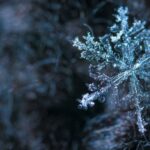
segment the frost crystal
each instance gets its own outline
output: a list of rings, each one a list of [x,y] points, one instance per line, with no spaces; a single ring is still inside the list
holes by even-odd
[[[149,89],[146,85],[150,84],[150,30],[145,29],[145,22],[134,20],[131,26],[128,23],[128,9],[126,8],[120,7],[117,11],[116,19],[116,23],[110,27],[110,33],[105,35],[101,37],[96,41],[94,37],[89,33],[85,36],[83,36],[84,42],[81,42],[77,37],[74,41],[73,46],[77,47],[81,52],[81,57],[87,60],[91,63],[89,71],[90,76],[96,81],[89,86],[90,93],[85,94],[81,100],[80,105],[86,108],[89,106],[93,106],[96,99],[100,100],[104,98],[111,90],[112,101],[114,101],[118,98],[123,101],[126,101],[126,103],[134,105],[135,113],[137,117],[137,125],[140,132],[143,133],[146,131],[145,126],[146,124],[142,116],[142,111],[144,107],[143,104],[146,99],[150,98]],[[128,86],[125,93],[122,97],[119,90],[125,87],[126,83]]]

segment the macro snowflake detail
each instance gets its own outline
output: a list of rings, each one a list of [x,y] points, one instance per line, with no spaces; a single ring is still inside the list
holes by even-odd
[[[91,92],[84,94],[80,102],[80,106],[86,108],[95,104],[95,100],[100,100],[111,94],[112,101],[116,101],[118,99],[129,104],[127,105],[133,104],[136,116],[137,123],[138,129],[140,133],[144,134],[146,123],[143,116],[144,102],[148,102],[150,97],[149,91],[150,77],[150,30],[145,28],[145,22],[134,20],[132,24],[129,24],[128,8],[120,7],[117,11],[117,15],[115,15],[116,20],[114,25],[110,27],[110,33],[100,37],[96,40],[93,35],[89,33],[85,36],[83,36],[84,42],[81,42],[77,37],[73,42],[73,46],[77,47],[81,52],[81,57],[89,61],[90,62],[89,73],[90,77],[94,78],[94,83],[89,84],[89,91]],[[120,92],[125,87],[124,93]]]

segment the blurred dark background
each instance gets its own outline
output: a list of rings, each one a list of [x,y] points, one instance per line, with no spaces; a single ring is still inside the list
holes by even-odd
[[[150,2],[142,0],[67,0],[0,0],[0,150],[90,150],[88,146],[88,140],[83,140],[87,138],[84,130],[89,120],[94,117],[102,114],[105,109],[105,104],[97,104],[94,108],[87,110],[78,109],[78,100],[87,90],[86,83],[89,83],[91,79],[88,76],[88,65],[82,60],[80,60],[80,54],[76,49],[72,47],[72,41],[76,36],[80,37],[90,31],[96,36],[106,33],[108,29],[107,27],[112,24],[114,19],[113,15],[115,10],[120,6],[129,6],[130,15],[142,20],[146,20],[149,26],[149,12]],[[99,150],[105,150],[101,144]],[[93,147],[91,150],[97,150],[99,149]]]

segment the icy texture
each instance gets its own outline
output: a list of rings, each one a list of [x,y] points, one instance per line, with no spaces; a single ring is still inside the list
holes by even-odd
[[[73,41],[73,46],[77,47],[81,52],[81,57],[89,61],[90,65],[89,73],[91,77],[96,81],[88,86],[91,93],[86,93],[83,97],[80,102],[80,106],[86,108],[94,105],[95,100],[99,100],[104,99],[105,95],[111,92],[112,100],[115,102],[118,98],[127,103],[134,105],[135,111],[137,118],[137,125],[140,133],[144,133],[146,129],[145,128],[146,123],[142,116],[142,111],[144,107],[143,103],[149,98],[149,89],[145,86],[150,84],[150,30],[145,29],[145,22],[140,21],[136,20],[130,26],[128,19],[128,8],[120,7],[117,11],[117,15],[115,15],[116,20],[114,25],[110,27],[110,33],[103,36],[96,40],[95,39],[92,34],[88,33],[87,36],[83,36],[84,42],[81,42],[78,37]],[[126,83],[128,85],[128,89],[126,93],[122,96],[120,96],[120,89],[124,88]]]

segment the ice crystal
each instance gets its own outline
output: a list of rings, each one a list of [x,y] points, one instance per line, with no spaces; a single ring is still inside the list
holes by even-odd
[[[95,100],[101,100],[106,94],[111,93],[112,101],[115,101],[118,97],[121,101],[125,101],[129,104],[134,104],[135,113],[137,118],[137,125],[140,133],[144,133],[146,129],[145,128],[146,123],[143,118],[142,114],[144,106],[143,104],[149,97],[149,89],[146,85],[150,84],[150,30],[145,28],[145,22],[134,20],[132,24],[129,24],[128,8],[120,7],[117,11],[117,15],[115,15],[116,20],[114,25],[110,27],[110,33],[100,37],[96,40],[92,34],[88,33],[87,36],[83,36],[84,42],[80,42],[79,38],[75,38],[73,45],[78,48],[81,52],[81,57],[89,61],[90,63],[90,67],[89,71],[90,77],[94,78],[95,82],[89,85],[90,93],[86,93],[83,97],[80,102],[80,106],[86,108],[94,105]],[[124,88],[127,83],[127,92],[120,97],[120,89]]]

